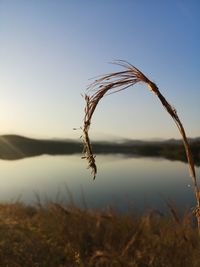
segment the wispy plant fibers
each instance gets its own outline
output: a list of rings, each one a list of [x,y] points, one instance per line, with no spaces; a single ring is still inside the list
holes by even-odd
[[[185,149],[186,154],[189,168],[189,171],[193,181],[194,189],[195,194],[197,203],[196,212],[196,218],[197,216],[199,231],[200,229],[200,196],[196,176],[191,150],[185,132],[184,128],[180,120],[174,107],[173,108],[160,92],[156,84],[151,81],[140,71],[135,67],[129,63],[125,61],[120,60],[113,63],[120,66],[124,69],[120,72],[116,72],[101,76],[96,80],[88,87],[90,93],[85,95],[86,104],[85,108],[85,112],[83,130],[84,158],[86,158],[88,162],[89,166],[87,167],[91,168],[93,177],[95,180],[97,169],[95,162],[95,157],[92,150],[92,147],[89,136],[89,131],[93,114],[100,100],[107,94],[118,92],[124,90],[133,85],[139,82],[143,82],[148,86],[149,90],[153,92],[159,99],[164,107],[170,115],[175,122],[177,126],[182,137],[183,142]]]

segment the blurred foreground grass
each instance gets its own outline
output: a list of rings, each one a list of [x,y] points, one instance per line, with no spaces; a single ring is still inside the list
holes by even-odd
[[[200,266],[200,241],[197,230],[193,225],[192,215],[189,212],[180,218],[174,208],[170,207],[171,214],[164,216],[158,212],[150,211],[141,216],[135,216],[132,214],[117,214],[110,210],[104,211],[86,211],[73,207],[68,207],[55,203],[50,203],[45,206],[34,207],[25,205],[21,203],[15,203],[11,204],[0,204],[0,267],[57,267],[90,266],[121,266],[144,267],[152,266],[159,267],[183,267]]]

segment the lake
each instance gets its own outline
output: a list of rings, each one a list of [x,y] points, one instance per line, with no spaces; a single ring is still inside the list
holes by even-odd
[[[157,158],[130,157],[118,155],[98,155],[96,159],[98,170],[96,180],[93,180],[87,167],[87,162],[81,158],[81,155],[59,156],[53,156],[45,155],[17,160],[0,160],[0,169],[1,173],[0,186],[1,190],[0,199],[1,202],[9,202],[19,200],[29,204],[37,204],[39,198],[42,203],[49,200],[64,203],[73,201],[77,206],[95,209],[99,208],[104,209],[110,206],[122,212],[132,208],[138,211],[150,208],[155,208],[161,210],[165,210],[166,206],[166,200],[170,200],[174,202],[178,208],[182,208],[195,206],[195,202],[192,183],[188,172],[188,168],[187,164],[177,161],[170,161],[165,159]],[[198,178],[200,175],[200,168],[196,168]]]

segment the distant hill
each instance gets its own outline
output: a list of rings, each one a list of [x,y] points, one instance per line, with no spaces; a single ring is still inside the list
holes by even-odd
[[[28,138],[23,136],[15,135],[2,135],[0,138],[0,159],[14,160],[17,159],[45,154],[54,155],[63,155],[78,154],[82,153],[82,146],[81,142],[76,141],[72,140],[60,140],[56,139],[50,140],[36,139]],[[93,149],[95,154],[117,154],[145,156],[156,157],[161,157],[172,160],[178,160],[186,162],[186,157],[183,144],[181,140],[169,139],[170,140],[154,141],[130,140],[124,140],[115,142],[97,141],[92,143]],[[196,165],[200,166],[200,137],[197,138],[189,139],[194,160]]]
[[[49,154],[53,155],[60,154],[58,155],[67,154],[81,153],[81,144],[72,140],[47,140],[27,138],[27,137],[16,135],[3,135],[1,136],[0,137],[0,158],[3,159],[9,159],[11,160],[18,159],[26,157],[36,156],[44,154]]]

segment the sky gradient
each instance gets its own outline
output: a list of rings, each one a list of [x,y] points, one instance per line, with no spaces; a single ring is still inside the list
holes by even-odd
[[[127,60],[141,70],[147,77],[155,82],[165,97],[176,109],[189,137],[200,136],[200,125],[199,121],[200,113],[200,88],[199,84],[200,70],[200,20],[199,16],[200,8],[200,1],[196,0],[188,1],[177,0],[169,1],[128,0],[122,1],[107,0],[98,1],[86,0],[82,1],[74,0],[42,0],[0,0],[0,134],[18,134],[41,138],[79,138],[81,131],[72,130],[81,126],[83,122],[84,99],[80,95],[85,93],[88,84],[92,82],[90,78],[103,74],[120,70],[120,68],[109,63],[116,59]],[[155,95],[148,91],[146,86],[141,84],[130,88],[125,91],[105,97],[100,103],[94,115],[91,127],[92,138],[104,139],[117,138],[147,139],[156,138],[179,138],[179,134],[174,123],[167,113],[160,104]]]

